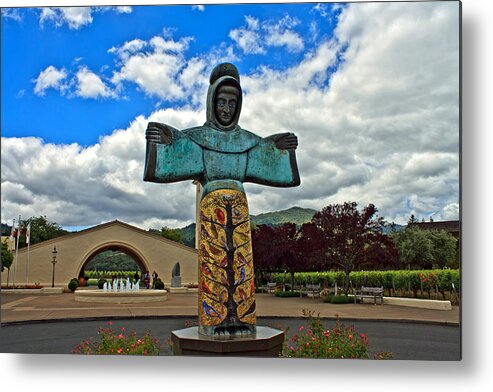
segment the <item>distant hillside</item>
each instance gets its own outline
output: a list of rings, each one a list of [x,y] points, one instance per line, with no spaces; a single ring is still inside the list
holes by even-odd
[[[293,207],[288,209],[279,211],[265,213],[257,215],[250,215],[252,228],[262,224],[272,226],[279,225],[285,223],[294,223],[299,226],[310,221],[317,211],[313,209],[297,207]],[[180,230],[182,242],[186,245],[193,248],[195,247],[195,222],[178,230]],[[396,224],[394,227],[395,232],[405,229],[406,225],[400,225]],[[391,226],[386,226],[383,231],[386,235],[392,231]]]
[[[275,226],[285,223],[294,223],[299,226],[310,221],[314,215],[317,211],[312,209],[306,208],[297,207],[293,207],[288,209],[280,211],[271,212],[260,214],[256,216],[252,215],[251,218],[252,225],[253,227],[264,224],[264,225]]]
[[[292,207],[292,208],[285,210],[266,213],[250,216],[252,225],[252,228],[263,224],[273,226],[289,222],[294,223],[300,226],[304,223],[309,222],[312,218],[316,211],[308,208]],[[191,247],[195,247],[195,223],[191,224],[178,230],[180,230],[182,242],[186,245]]]
[[[404,225],[394,224],[394,225],[393,229],[390,225],[384,227],[383,229],[383,233],[386,234],[390,234],[392,231],[393,230],[397,232],[405,229],[408,226]]]
[[[183,243],[184,244],[190,247],[195,248],[195,227],[196,227],[195,223],[193,223],[181,229],[180,228],[181,239]]]

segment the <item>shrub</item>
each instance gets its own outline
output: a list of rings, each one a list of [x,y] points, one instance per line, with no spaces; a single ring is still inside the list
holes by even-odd
[[[99,283],[98,279],[93,278],[89,278],[86,282],[85,286],[97,286]]]
[[[107,355],[158,355],[160,351],[160,343],[158,339],[154,338],[147,331],[140,339],[133,330],[129,335],[125,335],[125,329],[121,328],[121,333],[116,333],[112,328],[112,322],[109,322],[107,328],[99,328],[98,333],[100,341],[91,343],[88,339],[80,343],[73,348],[72,353],[77,354],[83,354],[90,355],[94,354]]]
[[[288,291],[276,290],[275,292],[275,296],[278,297],[282,298],[299,297],[301,296],[301,293],[298,291]]]
[[[104,285],[105,282],[106,284],[106,279],[99,279],[98,282],[98,287],[99,289],[103,289]]]
[[[363,334],[357,333],[352,326],[348,327],[345,326],[337,319],[336,324],[331,330],[325,330],[319,317],[314,317],[312,313],[308,313],[309,321],[309,326],[305,332],[301,325],[298,333],[293,335],[290,341],[285,341],[280,357],[305,358],[369,358],[368,346],[369,346],[368,338]]]
[[[79,283],[77,278],[73,278],[68,284],[68,289],[72,292],[73,292],[79,287]]]
[[[160,278],[156,278],[153,283],[153,287],[158,290],[162,290],[166,287]]]

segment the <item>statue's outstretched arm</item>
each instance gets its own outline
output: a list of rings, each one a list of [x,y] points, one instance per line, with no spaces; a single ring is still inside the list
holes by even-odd
[[[272,135],[266,138],[266,140],[270,140],[274,141],[275,144],[278,149],[285,150],[294,150],[297,148],[298,144],[298,139],[296,135],[294,133],[286,132],[287,133],[283,133]]]
[[[155,122],[149,122],[148,126],[146,130],[146,140],[152,143],[164,144],[168,144],[172,143],[173,139],[173,134],[180,131],[166,124]]]

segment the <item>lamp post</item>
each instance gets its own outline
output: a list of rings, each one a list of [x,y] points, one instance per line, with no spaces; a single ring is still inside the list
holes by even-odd
[[[57,253],[56,246],[54,246],[52,253],[53,257],[52,262],[53,266],[52,279],[52,288],[54,287],[55,269],[55,265],[57,261],[56,258]]]

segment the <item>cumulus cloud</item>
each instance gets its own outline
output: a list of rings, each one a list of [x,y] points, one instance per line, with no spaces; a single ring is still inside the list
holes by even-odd
[[[43,27],[48,22],[53,23],[57,28],[67,24],[70,29],[78,30],[84,26],[89,25],[93,22],[93,14],[99,12],[113,11],[119,14],[127,14],[132,13],[132,7],[126,6],[119,6],[115,7],[46,7],[40,9],[39,18],[39,24]]]
[[[203,5],[193,5],[192,8],[194,10],[201,11],[199,12],[204,12],[205,10],[205,6]]]
[[[7,19],[11,19],[17,22],[21,22],[22,20],[22,16],[20,13],[18,8],[2,8],[1,13],[1,17]]]
[[[76,77],[77,79],[77,95],[83,98],[100,98],[114,97],[116,94],[103,82],[99,76],[89,70],[88,68],[82,67],[77,73]]]
[[[300,187],[281,190],[253,184],[245,184],[252,214],[298,206],[319,209],[330,203],[357,201],[361,206],[373,202],[388,221],[405,223],[411,213],[420,218],[457,219],[459,214],[459,71],[458,4],[446,2],[423,3],[380,3],[350,4],[342,10],[333,39],[322,41],[297,64],[281,71],[264,66],[241,78],[245,93],[240,125],[264,137],[277,132],[294,131],[299,137],[298,160],[302,183]],[[2,220],[11,219],[13,213],[28,216],[44,214],[64,225],[87,225],[118,219],[146,228],[164,225],[180,227],[194,220],[195,193],[191,182],[164,185],[144,183],[142,179],[146,125],[148,121],[164,122],[181,129],[204,123],[205,115],[202,96],[202,106],[188,106],[191,100],[198,100],[205,89],[210,66],[208,57],[190,58],[186,56],[187,42],[161,37],[147,41],[133,40],[113,49],[121,64],[114,76],[115,82],[135,82],[145,93],[163,98],[182,97],[187,104],[158,110],[146,118],[139,115],[127,129],[116,130],[96,145],[84,148],[77,145],[55,146],[34,138],[2,138]],[[248,28],[254,32],[256,22],[252,20]]]
[[[85,25],[91,24],[93,20],[91,7],[65,7],[61,8],[42,8],[40,13],[39,22],[42,27],[46,22],[50,22],[54,23],[56,27],[59,27],[66,23],[70,29],[78,29]]]
[[[301,36],[293,28],[300,23],[298,20],[287,15],[276,21],[269,20],[261,22],[256,18],[249,16],[245,17],[246,26],[231,30],[229,36],[245,54],[263,54],[267,53],[266,47],[285,47],[288,52],[299,52],[303,50],[304,44]]]
[[[207,72],[219,61],[233,61],[236,57],[230,47],[223,45],[213,48],[206,54],[189,58],[185,55],[193,37],[183,37],[179,39],[175,39],[166,31],[163,36],[155,36],[148,40],[134,39],[126,42],[120,46],[111,48],[108,52],[116,54],[118,67],[114,72],[111,81],[120,88],[125,83],[134,83],[148,96],[156,97],[164,101],[188,100],[193,106],[202,105],[207,90],[208,76]]]
[[[34,93],[41,96],[45,95],[45,91],[50,88],[63,92],[65,88],[63,81],[67,78],[67,73],[65,69],[58,69],[52,65],[49,65],[46,69],[42,71],[34,81],[35,85],[34,89]]]

